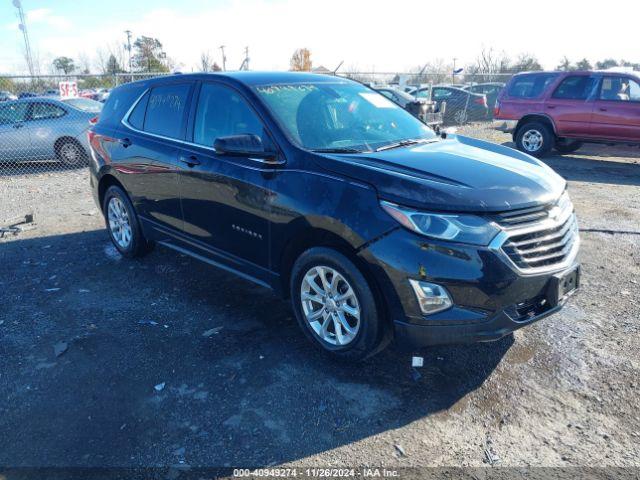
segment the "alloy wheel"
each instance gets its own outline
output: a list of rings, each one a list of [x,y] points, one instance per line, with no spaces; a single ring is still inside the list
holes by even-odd
[[[113,197],[109,200],[108,207],[108,218],[109,228],[113,238],[119,247],[126,250],[130,246],[132,239],[132,230],[129,215],[123,202],[118,197]]]
[[[529,152],[535,152],[539,151],[542,147],[544,141],[542,133],[537,130],[533,129],[531,130],[527,130],[523,135],[522,140],[522,144],[525,150]]]
[[[60,147],[59,152],[60,156],[63,162],[70,165],[74,165],[79,164],[82,158],[80,150],[74,143],[69,142],[64,144]]]
[[[322,340],[332,345],[339,346],[345,346],[351,343],[356,337],[360,328],[361,308],[354,290],[346,279],[335,269],[325,266],[315,266],[307,271],[303,278],[301,286],[301,302],[305,318],[314,333]]]

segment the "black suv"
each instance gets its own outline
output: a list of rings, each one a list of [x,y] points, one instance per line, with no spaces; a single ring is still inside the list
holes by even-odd
[[[232,272],[291,298],[298,322],[311,342],[338,356],[359,360],[380,350],[394,337],[416,346],[492,340],[559,310],[580,279],[576,258],[579,242],[575,213],[562,178],[538,160],[506,147],[455,135],[442,138],[397,105],[362,84],[336,77],[298,73],[239,73],[175,75],[127,84],[114,89],[91,133],[91,185],[113,243],[126,258],[145,254],[153,244],[160,244]]]

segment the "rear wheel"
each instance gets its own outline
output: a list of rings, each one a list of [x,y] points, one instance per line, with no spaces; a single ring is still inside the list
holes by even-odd
[[[565,154],[572,153],[576,151],[582,147],[583,143],[578,141],[557,141],[555,147],[556,151],[561,154]]]
[[[530,155],[537,157],[541,157],[549,153],[555,143],[554,134],[548,126],[540,122],[529,122],[518,128],[515,137],[515,142],[518,149]]]
[[[103,208],[107,229],[114,245],[123,256],[130,258],[142,256],[150,250],[152,245],[145,239],[136,214],[132,204],[125,192],[119,187],[114,185],[108,188],[103,199]]]
[[[308,339],[325,351],[336,357],[351,360],[361,360],[379,351],[383,335],[383,321],[371,288],[362,273],[350,259],[335,250],[327,248],[312,248],[301,255],[294,264],[291,277],[291,296],[297,321]]]

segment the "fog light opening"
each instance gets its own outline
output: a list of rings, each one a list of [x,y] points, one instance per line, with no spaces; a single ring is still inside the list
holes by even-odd
[[[437,284],[412,279],[408,279],[415,293],[421,312],[426,315],[436,313],[450,308],[453,304],[449,295],[445,288]]]

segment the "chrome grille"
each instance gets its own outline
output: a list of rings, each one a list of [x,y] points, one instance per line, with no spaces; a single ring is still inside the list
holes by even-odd
[[[521,270],[527,272],[532,272],[560,267],[572,260],[578,247],[579,241],[577,222],[572,203],[566,193],[555,204],[505,213],[498,215],[495,220],[503,229],[504,233],[501,249],[514,264]]]

